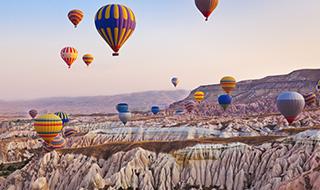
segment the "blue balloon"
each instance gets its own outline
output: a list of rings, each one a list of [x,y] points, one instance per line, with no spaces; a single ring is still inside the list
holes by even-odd
[[[157,106],[152,106],[151,108],[151,112],[156,115],[157,114],[160,112],[160,108]]]
[[[120,113],[128,112],[128,104],[126,103],[119,103],[116,107],[117,111]]]
[[[230,95],[226,94],[222,95],[220,95],[218,99],[219,104],[223,107],[224,110],[226,110],[229,105],[230,105],[232,101],[232,97]]]

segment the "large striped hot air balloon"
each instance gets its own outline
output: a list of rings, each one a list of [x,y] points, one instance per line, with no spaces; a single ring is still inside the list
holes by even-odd
[[[199,103],[204,99],[205,95],[206,94],[202,91],[196,91],[194,94],[194,99]]]
[[[160,111],[160,110],[159,106],[152,106],[151,108],[151,112],[155,115],[159,113]]]
[[[179,79],[176,77],[173,77],[171,80],[171,81],[175,88],[178,84],[179,82]]]
[[[110,4],[100,8],[96,14],[95,19],[95,25],[97,30],[101,36],[107,43],[111,48],[114,51],[113,56],[118,56],[119,54],[118,52],[123,44],[124,44],[134,31],[136,24],[135,15],[131,9],[123,5],[114,4]]]
[[[229,105],[230,105],[232,101],[232,97],[230,95],[226,94],[222,95],[221,95],[218,97],[218,101],[221,106],[225,111]]]
[[[66,47],[62,49],[60,53],[61,57],[65,62],[68,66],[70,69],[71,67],[71,66],[77,58],[78,54],[78,52],[75,48],[71,47]]]
[[[190,113],[194,110],[195,106],[195,102],[191,100],[190,100],[186,102],[185,105],[185,109]]]
[[[78,24],[82,21],[84,15],[82,11],[80,10],[74,9],[76,10],[71,10],[68,14],[69,21],[70,20],[73,24],[75,28],[76,28]]]
[[[118,105],[117,103],[116,109],[119,113],[124,112],[128,112],[128,110],[129,108],[127,103],[119,103]]]
[[[312,104],[316,103],[316,98],[317,98],[315,93],[311,92],[310,93],[303,95],[304,99],[305,99],[305,103],[307,106],[311,106]]]
[[[63,123],[64,124],[69,122],[69,118],[67,114],[63,112],[56,112],[55,115],[59,116]]]
[[[52,151],[52,150],[64,148],[66,143],[65,139],[64,139],[60,133],[49,143],[45,142],[43,142],[43,148],[48,151]]]
[[[29,112],[29,115],[34,119],[37,115],[38,114],[37,110],[33,109],[32,108]]]
[[[305,105],[305,101],[302,95],[296,92],[284,92],[280,94],[277,99],[277,105],[278,109],[283,116],[285,117],[289,124],[291,124],[303,110]]]
[[[131,117],[131,113],[129,112],[120,112],[119,114],[119,118],[122,122],[125,126],[126,124],[130,119]]]
[[[45,141],[48,143],[50,143],[61,131],[63,126],[62,121],[59,117],[54,114],[45,114],[38,117],[34,120],[34,126],[35,130],[40,137]]]
[[[94,59],[93,55],[89,54],[85,54],[85,56],[84,54],[82,58],[86,65],[88,66],[92,63]]]
[[[230,94],[232,90],[233,91],[235,89],[236,85],[236,81],[234,77],[228,76],[223,77],[220,81],[220,85],[224,91],[228,94]]]
[[[78,131],[72,128],[65,128],[63,134],[63,136],[67,138],[74,135],[78,133]]]
[[[195,2],[196,6],[206,19],[205,18],[206,22],[213,11],[214,11],[217,6],[219,2],[219,0],[195,0]]]

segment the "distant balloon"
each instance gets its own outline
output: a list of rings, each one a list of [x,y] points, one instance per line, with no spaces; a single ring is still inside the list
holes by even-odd
[[[152,106],[151,108],[151,112],[155,115],[159,113],[160,111],[160,110],[159,106]]]
[[[67,114],[63,112],[56,112],[55,115],[59,116],[63,123],[64,124],[69,122],[69,118]]]
[[[225,111],[229,105],[230,105],[232,101],[232,97],[230,95],[226,94],[222,95],[220,95],[218,99],[218,101],[221,106]]]
[[[118,52],[123,44],[124,44],[131,35],[135,29],[136,23],[135,15],[131,9],[123,5],[114,4],[110,4],[100,8],[96,14],[95,19],[95,25],[97,30],[101,36],[107,43],[112,49],[114,51],[113,56],[118,56],[119,54]]]
[[[198,91],[194,93],[194,99],[199,103],[204,99],[205,95],[206,94],[202,91]]]
[[[60,133],[49,143],[45,142],[43,142],[43,148],[48,151],[52,151],[52,150],[64,148],[66,143],[65,139],[64,139]]]
[[[71,10],[68,14],[69,21],[70,20],[73,24],[75,28],[76,28],[78,24],[82,21],[84,15],[82,11],[80,10],[78,10],[74,9],[76,10]]]
[[[236,82],[235,78],[234,78],[230,76],[225,76],[227,77],[223,77],[220,81],[220,85],[224,91],[228,94],[230,94],[230,92],[234,90],[236,86]]]
[[[88,66],[92,63],[94,59],[93,55],[89,54],[85,54],[82,58],[86,65]]]
[[[195,0],[195,2],[196,6],[206,19],[205,18],[206,22],[213,11],[214,11],[217,6],[219,2],[218,0]]]
[[[35,130],[40,137],[45,141],[48,143],[50,143],[61,131],[63,126],[62,121],[59,117],[54,114],[45,114],[38,117],[34,120],[34,126]]]
[[[29,115],[34,119],[37,115],[38,114],[37,110],[33,109],[32,108],[29,112]]]
[[[286,118],[289,124],[291,124],[303,110],[305,105],[305,101],[302,95],[296,92],[284,92],[280,94],[277,99],[277,105],[278,109],[282,115]]]
[[[315,94],[311,92],[312,93],[310,93],[303,95],[304,99],[305,99],[305,103],[307,106],[311,106],[312,104],[316,103],[316,94]]]
[[[171,81],[175,88],[178,84],[179,82],[179,79],[176,77],[173,77],[171,80]]]
[[[182,110],[176,110],[175,113],[175,115],[181,115],[185,112]]]
[[[195,106],[195,102],[191,100],[190,100],[186,102],[185,105],[186,110],[190,113],[194,110]]]
[[[70,69],[71,67],[71,66],[77,58],[78,54],[78,52],[75,48],[71,47],[66,47],[62,49],[60,53],[61,55],[61,57],[65,62],[68,66]]]
[[[320,91],[320,80],[319,80],[316,86],[316,89],[319,93]]]
[[[128,112],[128,104],[126,103],[121,103],[117,104],[116,108],[119,113],[124,112]]]
[[[76,130],[72,128],[65,128],[64,131],[63,136],[67,138],[72,136],[78,133],[77,130]]]
[[[131,117],[131,113],[129,112],[120,112],[119,114],[119,118],[122,122],[125,126],[126,124],[130,119]]]

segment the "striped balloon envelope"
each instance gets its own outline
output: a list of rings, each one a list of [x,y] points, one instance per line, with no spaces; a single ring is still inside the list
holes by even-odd
[[[212,12],[215,10],[218,5],[219,1],[220,0],[195,0],[195,2],[196,6],[206,19],[205,20],[207,21]]]
[[[37,115],[38,114],[37,110],[33,109],[29,111],[29,115],[34,119]]]
[[[64,124],[69,122],[69,118],[67,114],[63,112],[56,112],[55,115],[59,116],[63,123]]]
[[[64,148],[66,143],[65,139],[63,138],[61,134],[58,134],[50,143],[44,142],[43,143],[43,148],[48,151],[52,151],[52,150]]]
[[[194,99],[199,103],[204,99],[205,95],[206,94],[202,91],[198,91],[194,93]]]
[[[86,65],[88,66],[92,63],[94,59],[93,55],[89,54],[85,54],[82,58]]]
[[[123,5],[114,4],[110,4],[100,8],[96,14],[95,19],[95,25],[97,30],[101,36],[107,43],[111,48],[114,51],[113,56],[118,56],[119,54],[118,52],[123,45],[133,33],[135,29],[136,23],[135,15],[131,9]]]
[[[310,93],[303,95],[304,99],[305,99],[305,103],[307,106],[311,106],[312,104],[316,103],[316,95],[315,94],[311,92],[312,93]]]
[[[78,54],[78,52],[75,48],[71,47],[66,47],[62,49],[60,53],[61,57],[65,62],[68,66],[70,69],[71,67],[71,66],[77,58]]]
[[[277,107],[280,113],[285,117],[289,124],[293,123],[301,112],[302,112],[305,106],[305,102],[304,97],[300,94],[296,92],[282,92],[277,98]]]
[[[186,102],[185,105],[185,109],[190,113],[194,110],[195,106],[195,102],[191,100],[190,100]]]
[[[35,130],[40,137],[45,141],[48,143],[50,143],[61,131],[63,126],[62,121],[59,117],[54,114],[46,114],[38,117],[34,120],[34,126]]]
[[[224,91],[228,94],[235,89],[236,85],[236,81],[234,77],[228,76],[224,77],[220,80],[220,85]]]
[[[76,130],[72,128],[65,128],[64,130],[64,134],[63,132],[64,137],[66,137],[67,138],[72,136],[78,133],[77,130]]]
[[[73,24],[75,28],[76,28],[78,24],[82,21],[84,14],[81,10],[74,9],[76,10],[71,10],[68,14],[69,21],[70,20]]]

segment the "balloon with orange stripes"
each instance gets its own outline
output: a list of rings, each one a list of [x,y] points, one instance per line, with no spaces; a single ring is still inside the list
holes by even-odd
[[[78,54],[78,52],[75,48],[71,47],[66,47],[62,49],[60,53],[61,57],[65,62],[68,66],[70,69],[71,67],[71,66],[77,58]]]
[[[82,58],[86,65],[88,66],[92,63],[94,59],[93,55],[89,54],[85,54],[85,56],[84,54]]]
[[[71,21],[75,28],[77,27],[77,26],[82,20],[84,16],[84,14],[81,10],[73,9],[75,10],[71,10],[68,14],[68,17],[70,21]]]
[[[34,128],[38,135],[39,136],[46,142],[49,143],[60,133],[63,127],[63,125],[62,121],[59,116],[58,116],[54,114],[45,114],[38,117],[34,120]]]

